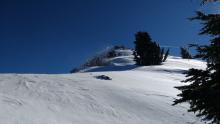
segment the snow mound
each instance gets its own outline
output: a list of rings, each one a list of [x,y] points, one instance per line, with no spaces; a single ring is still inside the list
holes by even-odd
[[[179,92],[173,87],[176,86],[183,85],[179,82],[185,78],[181,72],[193,67],[198,68],[204,68],[206,64],[201,61],[195,60],[185,60],[175,57],[169,57],[167,62],[162,65],[158,66],[139,67],[135,66],[132,57],[132,51],[126,50],[128,51],[118,51],[124,55],[111,59],[111,64],[105,67],[94,67],[81,70],[82,73],[50,75],[40,74],[0,74],[0,123],[3,124],[202,124],[194,114],[187,112],[188,104],[183,104],[175,106],[172,106],[173,100]],[[112,80],[100,80],[93,77],[104,75],[111,77]]]
[[[166,71],[172,73],[172,72],[177,73],[182,73],[189,69],[190,68],[200,68],[202,69],[206,67],[206,66],[203,62],[199,60],[189,59],[183,59],[179,57],[171,56],[168,57],[167,61],[162,64],[163,65],[149,66],[145,66],[139,67],[141,66],[136,66],[134,60],[133,51],[130,49],[118,49],[120,50],[115,50],[117,56],[112,58],[107,58],[106,60],[108,64],[104,66],[99,66],[87,67],[83,69],[82,69],[78,72],[95,72],[114,71],[123,71],[134,70],[139,71],[137,70],[150,71]]]

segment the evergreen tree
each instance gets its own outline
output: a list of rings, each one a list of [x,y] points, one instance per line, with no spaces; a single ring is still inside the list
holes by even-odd
[[[208,2],[216,2],[220,1],[220,0],[202,0],[203,5],[204,4]]]
[[[144,60],[145,52],[147,48],[148,44],[152,42],[152,40],[148,33],[146,32],[139,32],[135,34],[136,41],[134,42],[135,44],[134,56],[134,60],[135,60],[137,65],[144,65]]]
[[[158,44],[155,42],[153,42],[150,36],[147,32],[139,32],[135,34],[136,38],[136,41],[134,42],[135,44],[135,49],[133,55],[134,53],[134,60],[135,60],[137,65],[146,65],[144,66],[151,65],[158,65],[162,63],[164,59],[165,62],[164,55],[164,50],[160,48],[159,44]]]
[[[202,21],[204,25],[200,33],[202,35],[204,34],[212,36],[211,42],[210,45],[198,46],[200,45],[194,45],[199,53],[194,57],[199,58],[200,58],[206,61],[207,63],[207,68],[204,70],[195,69],[191,69],[186,73],[188,78],[182,82],[187,82],[191,84],[183,86],[175,87],[180,90],[181,90],[181,93],[177,96],[180,96],[180,98],[174,101],[174,105],[181,103],[186,102],[190,103],[190,107],[189,111],[196,113],[198,117],[202,117],[205,120],[209,120],[210,123],[220,124],[220,14],[209,14],[207,15],[201,12],[197,12],[197,16],[191,19],[195,20],[194,19]],[[208,0],[203,0],[206,1],[210,1]],[[215,1],[217,0],[212,0]]]
[[[75,68],[71,70],[70,73],[75,73],[81,71],[77,68]]]
[[[163,62],[165,62],[169,54],[169,49],[168,49],[165,54],[163,60]]]
[[[192,56],[187,49],[188,48],[182,47],[180,47],[181,55],[182,58],[185,59],[192,59]]]

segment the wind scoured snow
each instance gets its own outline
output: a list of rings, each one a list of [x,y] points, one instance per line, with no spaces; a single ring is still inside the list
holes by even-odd
[[[185,78],[182,72],[190,68],[205,68],[205,63],[198,60],[185,60],[175,57],[169,57],[167,62],[159,66],[139,67],[135,66],[131,54],[124,55],[111,59],[111,65],[104,67],[95,67],[82,70],[83,73],[50,75],[38,74],[0,74],[0,124],[202,124],[198,118],[197,119],[193,113],[187,113],[188,104],[183,104],[175,106],[171,106],[179,91],[173,87],[175,86],[184,85],[179,82]],[[101,80],[93,78],[100,75],[105,75],[111,78],[113,80]]]

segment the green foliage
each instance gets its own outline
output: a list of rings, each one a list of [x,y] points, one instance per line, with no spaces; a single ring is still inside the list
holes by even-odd
[[[219,35],[220,33],[220,14],[212,14],[206,15],[203,13],[199,11],[195,12],[197,13],[197,16],[193,18],[190,19],[193,20],[202,20],[203,22],[202,24],[206,25],[201,29],[201,30],[200,34],[203,35],[203,34],[213,36]]]
[[[167,57],[169,53],[169,51],[166,52],[166,58],[164,55],[164,49],[161,49],[159,45],[155,42],[153,42],[150,36],[147,32],[139,32],[135,34],[136,41],[134,42],[135,44],[135,49],[133,55],[134,53],[134,60],[135,60],[137,65],[147,66],[150,65],[159,65],[166,60]]]
[[[182,58],[185,59],[192,59],[192,56],[187,49],[188,48],[182,47],[180,47],[181,55]]]
[[[78,68],[74,68],[69,72],[72,73],[76,73],[80,71]]]
[[[168,49],[165,54],[163,60],[163,62],[165,62],[169,54],[170,50]]]
[[[202,0],[202,4],[204,4],[208,2],[216,2],[220,1],[220,0]]]
[[[204,26],[201,30],[200,34],[204,34],[209,35],[213,37],[210,41],[210,45],[205,45],[201,46],[197,45],[191,45],[197,48],[196,49],[198,53],[195,57],[198,58],[205,60],[207,63],[207,68],[204,70],[195,69],[191,69],[187,72],[186,73],[188,78],[182,82],[189,83],[191,84],[183,86],[175,87],[181,91],[181,92],[178,96],[181,98],[174,100],[174,105],[184,102],[186,102],[190,103],[190,107],[189,111],[196,113],[198,117],[202,117],[204,121],[205,120],[209,120],[210,123],[220,124],[220,15],[218,14],[209,14],[207,15],[201,12],[197,12],[197,16],[191,19],[196,20],[200,20]]]
[[[113,49],[118,50],[119,49],[123,50],[128,49],[123,45],[115,45],[113,48]]]

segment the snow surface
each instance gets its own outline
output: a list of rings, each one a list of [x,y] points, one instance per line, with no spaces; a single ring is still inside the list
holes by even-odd
[[[183,85],[180,81],[186,77],[181,73],[190,68],[205,68],[205,63],[198,60],[184,60],[177,57],[169,57],[167,62],[160,66],[138,67],[134,65],[133,59],[130,51],[120,51],[127,53],[115,58],[111,59],[111,63],[109,66],[101,67],[94,67],[83,70],[81,70],[81,73],[48,75],[44,74],[0,74],[0,124],[201,124],[200,120],[192,113],[187,112],[188,105],[184,104],[172,106],[173,101],[179,92],[173,87]],[[113,80],[104,80],[96,79],[95,77],[101,75],[105,75],[111,78]]]

